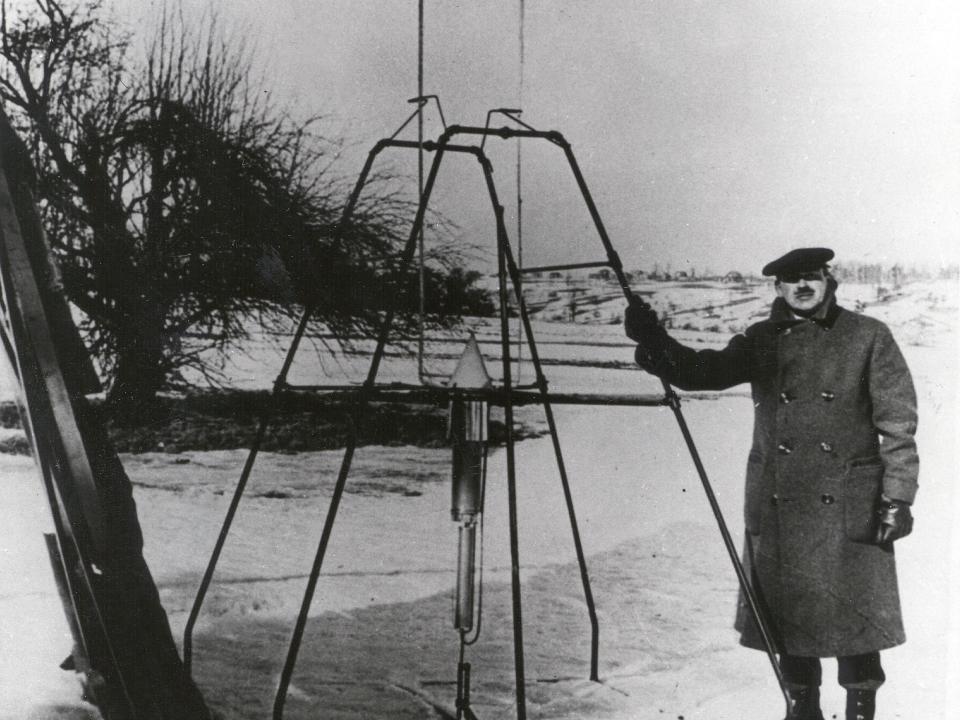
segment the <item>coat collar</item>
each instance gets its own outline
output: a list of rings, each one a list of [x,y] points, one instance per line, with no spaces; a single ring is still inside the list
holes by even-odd
[[[770,320],[779,330],[808,320],[826,329],[832,328],[840,312],[841,308],[837,305],[835,295],[831,287],[824,302],[815,315],[808,319],[795,316],[783,298],[777,297],[774,301],[771,308]]]

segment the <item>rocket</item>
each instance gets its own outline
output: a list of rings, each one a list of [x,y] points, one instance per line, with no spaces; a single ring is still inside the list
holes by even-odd
[[[489,417],[489,403],[483,400],[468,400],[456,393],[455,389],[474,390],[489,388],[492,383],[483,361],[476,339],[472,333],[451,377],[450,385],[454,392],[450,401],[448,429],[452,447],[452,491],[451,514],[453,521],[459,522],[457,576],[454,627],[462,633],[468,633],[473,628],[474,614],[474,584],[476,561],[476,546],[477,524],[482,512],[483,488]]]

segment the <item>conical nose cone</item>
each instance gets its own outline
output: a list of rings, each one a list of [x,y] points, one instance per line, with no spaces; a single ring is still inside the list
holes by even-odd
[[[466,389],[479,389],[491,386],[491,379],[487,371],[474,334],[471,333],[463,352],[451,377],[450,384],[455,387]]]

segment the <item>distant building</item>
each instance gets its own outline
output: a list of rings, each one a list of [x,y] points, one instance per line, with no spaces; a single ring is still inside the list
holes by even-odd
[[[730,271],[722,277],[722,282],[727,283],[743,283],[744,281],[742,274],[736,271]]]

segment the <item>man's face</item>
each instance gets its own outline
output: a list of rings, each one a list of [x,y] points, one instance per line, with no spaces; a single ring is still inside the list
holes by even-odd
[[[827,284],[824,270],[819,270],[785,274],[777,278],[776,287],[777,294],[784,299],[790,308],[799,315],[806,316],[814,313],[825,299],[827,288]]]

